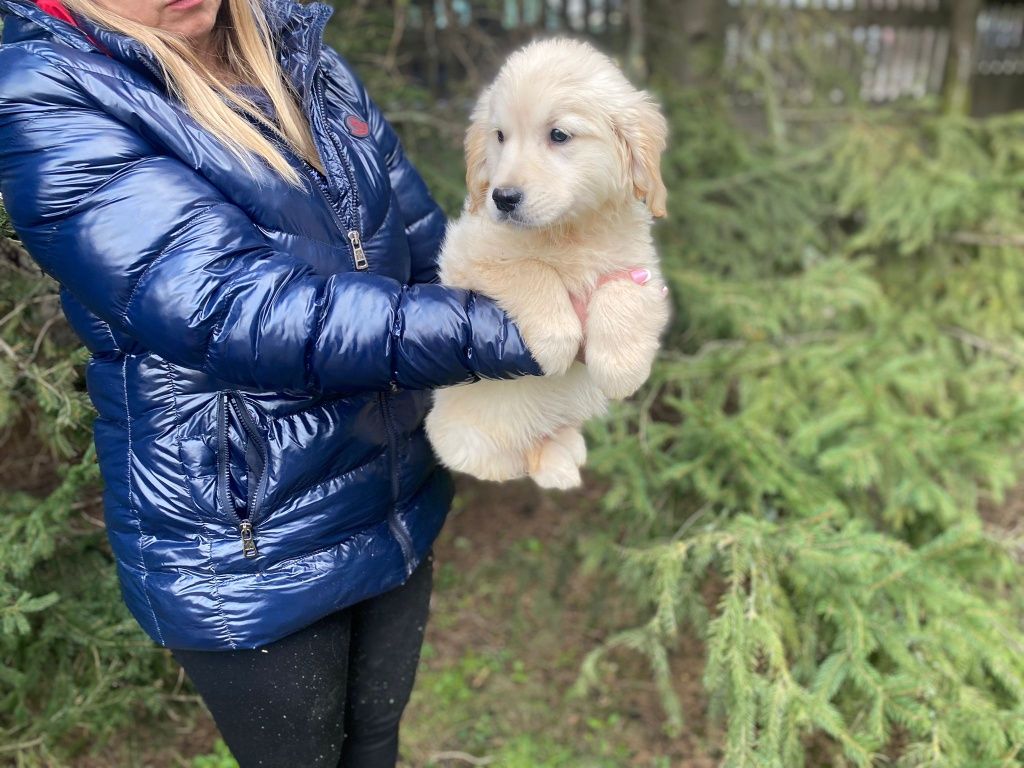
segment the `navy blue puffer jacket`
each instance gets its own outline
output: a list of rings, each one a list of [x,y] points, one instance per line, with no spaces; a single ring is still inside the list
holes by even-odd
[[[4,24],[0,61],[0,189],[17,233],[43,269],[60,281],[65,314],[92,354],[86,380],[96,409],[95,436],[105,487],[106,520],[126,602],[144,629],[160,645],[190,649],[252,648],[273,641],[328,613],[401,584],[424,556],[444,522],[452,494],[451,480],[436,464],[421,426],[433,388],[476,379],[540,374],[515,325],[490,299],[434,283],[444,220],[383,117],[340,56],[321,42],[330,6],[264,0],[283,71],[301,97],[327,174],[325,179],[289,152],[287,157],[307,178],[303,190],[288,185],[267,167],[252,176],[167,93],[153,57],[138,43],[78,18],[78,28],[43,12],[30,0],[0,0]]]

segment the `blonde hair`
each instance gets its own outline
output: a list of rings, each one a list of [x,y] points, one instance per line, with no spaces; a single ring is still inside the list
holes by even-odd
[[[277,61],[268,23],[258,0],[223,0],[212,34],[214,46],[229,71],[241,81],[262,87],[268,95],[277,115],[277,125],[272,122],[248,99],[237,93],[202,61],[185,37],[132,21],[99,5],[93,0],[62,0],[67,7],[105,27],[133,38],[153,53],[171,90],[198,123],[219,139],[251,171],[255,170],[254,159],[261,158],[290,183],[299,186],[301,177],[274,145],[250,122],[232,108],[237,108],[269,129],[301,157],[322,172],[322,168],[309,124],[292,91],[287,85]]]

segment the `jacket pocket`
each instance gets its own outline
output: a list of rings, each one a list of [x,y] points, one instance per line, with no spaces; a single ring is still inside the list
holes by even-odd
[[[239,392],[232,390],[218,392],[216,438],[216,501],[218,509],[224,517],[238,527],[243,555],[247,558],[255,558],[259,555],[256,540],[256,526],[259,521],[260,508],[266,491],[268,456],[267,442],[256,419],[249,410],[250,406]],[[241,468],[233,473],[233,468]]]

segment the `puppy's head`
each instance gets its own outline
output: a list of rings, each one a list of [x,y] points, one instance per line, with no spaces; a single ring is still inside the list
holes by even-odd
[[[666,192],[660,173],[660,158],[667,141],[667,123],[650,95],[633,87],[612,61],[588,44],[566,39],[554,39],[533,43],[513,54],[476,104],[466,138],[467,180],[470,212],[486,211],[496,220],[523,227],[544,228],[570,223],[573,219],[616,202],[627,203],[633,196],[645,202],[654,216],[665,215]]]

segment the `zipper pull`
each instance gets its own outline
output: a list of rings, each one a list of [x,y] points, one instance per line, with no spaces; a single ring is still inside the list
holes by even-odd
[[[243,555],[248,559],[252,559],[258,557],[258,552],[255,541],[253,527],[249,520],[242,520],[240,524],[240,531]]]
[[[355,262],[355,268],[358,270],[366,270],[368,267],[368,261],[362,246],[360,234],[358,230],[354,229],[347,232],[347,236],[351,243]]]

